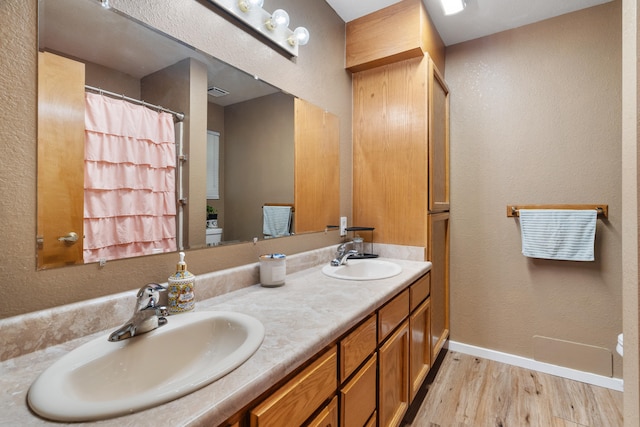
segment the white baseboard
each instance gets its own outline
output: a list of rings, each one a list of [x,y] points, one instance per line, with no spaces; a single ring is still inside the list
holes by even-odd
[[[569,379],[607,388],[618,391],[623,391],[623,380],[618,378],[612,378],[542,362],[527,358],[497,351],[457,342],[453,341],[449,341],[448,346],[448,350],[483,358],[507,364],[537,371]]]

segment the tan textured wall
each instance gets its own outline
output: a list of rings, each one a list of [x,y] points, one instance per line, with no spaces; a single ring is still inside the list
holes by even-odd
[[[446,77],[451,93],[451,338],[456,341],[527,357],[533,357],[533,336],[538,335],[609,349],[614,355],[614,376],[622,377],[621,361],[615,350],[617,334],[622,331],[621,246],[621,13],[619,1],[447,48]],[[609,220],[597,222],[596,262],[584,263],[527,259],[522,255],[518,220],[506,217],[506,205],[520,203],[609,203]]]
[[[294,203],[294,98],[286,94],[276,93],[252,100],[225,107],[225,168],[226,196],[224,202],[226,213],[224,235],[225,240],[234,240],[249,241],[254,237],[263,238],[262,207],[265,203]]]
[[[85,62],[85,84],[117,93],[126,95],[135,99],[141,99],[140,90],[140,80],[121,72],[90,62]]]
[[[638,225],[639,219],[638,202],[640,189],[638,171],[638,139],[640,123],[638,120],[640,108],[640,64],[638,60],[640,41],[638,5],[636,0],[623,0],[623,67],[622,74],[623,94],[622,103],[623,107],[622,130],[622,189],[623,205],[622,255],[623,311],[624,349],[623,367],[625,392],[624,397],[624,411],[625,427],[636,427],[640,416],[640,354],[638,345],[639,329],[639,279],[638,262],[639,252]]]
[[[0,203],[0,295],[0,318],[135,288],[149,281],[164,281],[174,267],[177,255],[169,254],[111,262],[101,269],[96,264],[36,272],[35,251],[36,84],[37,20],[37,0],[5,0],[0,3],[0,36],[3,59],[0,63],[0,107],[3,119],[0,125],[0,187],[4,191]],[[305,99],[340,116],[341,146],[341,213],[351,215],[351,95],[350,76],[344,70],[344,23],[325,2],[310,0],[281,0],[280,5],[290,12],[292,25],[305,25],[311,33],[311,43],[301,49],[300,56],[294,61],[287,59],[209,9],[206,3],[192,0],[110,0],[112,6],[129,13],[137,18],[253,74],[258,76],[290,93]],[[292,253],[329,245],[338,242],[337,233],[330,232],[262,242],[257,248],[250,244],[191,251],[187,257],[190,269],[196,273],[214,270],[256,261],[256,253],[273,251]]]

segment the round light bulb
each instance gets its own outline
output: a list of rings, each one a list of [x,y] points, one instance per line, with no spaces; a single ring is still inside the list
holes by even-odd
[[[273,13],[270,19],[266,23],[266,25],[269,30],[273,30],[279,27],[287,27],[289,24],[289,15],[285,10],[281,9],[276,9]]]
[[[264,0],[238,0],[238,6],[240,10],[246,13],[247,12],[254,9],[260,8],[264,5]]]
[[[290,45],[295,46],[296,44],[301,45],[305,45],[308,43],[310,35],[309,31],[304,27],[297,27],[293,32],[293,33],[288,40]]]

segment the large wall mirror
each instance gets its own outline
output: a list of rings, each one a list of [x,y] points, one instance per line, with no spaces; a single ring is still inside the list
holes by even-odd
[[[327,225],[339,222],[339,123],[335,116],[143,24],[95,0],[39,0],[38,129],[38,206],[37,219],[38,269],[49,268],[236,243],[324,230]]]

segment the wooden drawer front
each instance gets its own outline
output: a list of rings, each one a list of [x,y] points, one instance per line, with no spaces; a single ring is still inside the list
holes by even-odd
[[[409,315],[409,290],[408,288],[380,309],[378,313],[378,343],[380,343]]]
[[[410,312],[412,312],[429,296],[430,290],[430,273],[426,273],[425,275],[420,278],[410,286]]]
[[[341,406],[341,427],[361,427],[365,425],[376,409],[376,368],[377,358],[375,353],[347,384],[340,392]]]
[[[374,314],[340,342],[340,383],[344,382],[362,363],[365,359],[375,351],[377,342],[376,339],[376,315]]]
[[[337,350],[335,346],[288,382],[250,412],[250,427],[265,427],[272,426],[276,427],[300,425],[317,410],[320,405],[336,391],[337,385]]]
[[[338,427],[338,400],[337,396],[332,399],[330,403],[325,406],[320,413],[307,424],[307,427]]]

